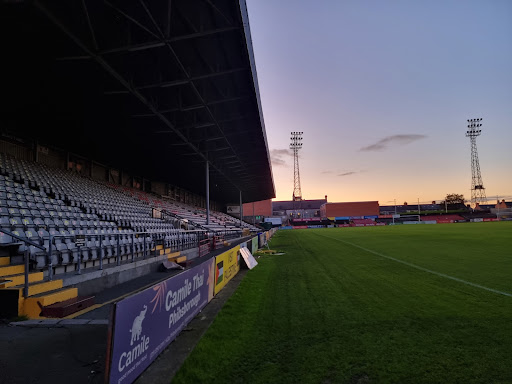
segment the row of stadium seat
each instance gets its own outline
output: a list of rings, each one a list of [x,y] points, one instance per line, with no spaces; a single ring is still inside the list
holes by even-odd
[[[69,265],[77,262],[79,258],[83,260],[95,260],[127,255],[142,256],[142,245],[146,239],[146,251],[155,246],[156,242],[174,250],[196,246],[202,233],[190,233],[179,229],[180,220],[187,218],[188,222],[200,228],[204,228],[206,214],[203,208],[191,207],[183,203],[165,202],[159,198],[136,190],[94,180],[63,169],[55,169],[42,164],[16,159],[0,153],[0,228],[12,233],[21,239],[26,239],[43,248],[45,252],[34,245],[25,246],[16,239],[0,232],[0,246],[6,249],[16,248],[19,255],[27,251],[40,269],[46,265],[46,254],[52,244],[52,265]],[[220,229],[235,229],[237,234],[241,235],[241,229],[234,225],[235,219],[216,212],[212,212],[213,224],[209,227]],[[166,216],[159,218],[152,217],[152,208],[165,209],[179,211],[176,217]],[[75,244],[75,235],[86,235],[86,245],[78,249]]]

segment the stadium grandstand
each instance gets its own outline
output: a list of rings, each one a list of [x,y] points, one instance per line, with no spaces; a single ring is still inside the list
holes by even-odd
[[[170,2],[159,1],[3,2],[0,6],[0,22],[5,55],[1,77],[4,94],[0,124],[0,271],[0,294],[3,298],[2,315],[38,317],[45,314],[45,307],[75,299],[80,295],[80,284],[66,285],[66,278],[77,273],[87,279],[87,272],[107,268],[136,267],[138,259],[153,262],[154,268],[164,260],[182,261],[187,268],[196,257],[262,229],[226,213],[226,207],[273,198],[275,193],[245,2],[223,0],[214,2],[194,0]]]

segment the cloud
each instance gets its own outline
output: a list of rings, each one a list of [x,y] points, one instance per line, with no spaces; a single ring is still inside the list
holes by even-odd
[[[273,166],[287,166],[286,158],[288,157],[292,157],[293,153],[288,149],[273,149],[270,151],[271,161]]]
[[[273,166],[285,166],[288,164],[285,161],[279,158],[272,157],[271,160]]]
[[[293,156],[293,153],[288,149],[274,149],[272,150],[271,151],[271,155],[280,156]]]
[[[338,174],[337,176],[341,177],[346,176],[352,175],[358,173],[355,171],[348,171],[350,172],[346,172]]]
[[[382,139],[371,145],[361,148],[360,151],[382,151],[390,146],[397,145],[405,145],[413,142],[419,140],[423,139],[427,137],[426,135],[416,134],[403,134],[401,135],[396,135],[388,136]]]

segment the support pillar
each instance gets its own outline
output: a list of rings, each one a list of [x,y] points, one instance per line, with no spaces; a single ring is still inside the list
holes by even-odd
[[[39,162],[39,143],[36,139],[35,143],[34,160],[36,163]]]
[[[210,162],[206,161],[206,206],[206,213],[207,217],[206,225],[210,225],[210,214],[209,199],[210,201],[209,192],[209,163]]]
[[[243,216],[243,212],[242,197],[242,192],[241,190],[239,191],[240,195],[240,227],[242,227]]]

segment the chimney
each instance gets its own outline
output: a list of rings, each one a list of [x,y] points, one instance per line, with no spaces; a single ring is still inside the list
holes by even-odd
[[[432,205],[435,205],[437,203],[434,201],[432,201]]]
[[[325,200],[327,203],[327,195],[325,195]]]

